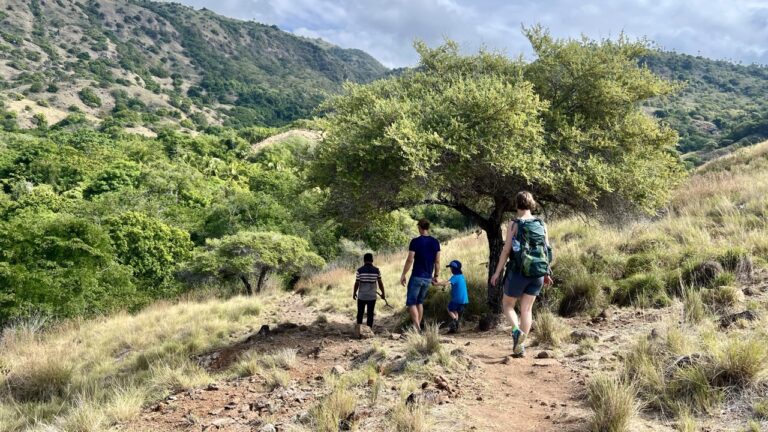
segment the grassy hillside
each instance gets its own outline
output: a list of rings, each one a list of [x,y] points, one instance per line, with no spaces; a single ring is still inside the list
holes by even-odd
[[[695,163],[712,156],[714,150],[730,146],[750,145],[768,139],[768,103],[763,95],[768,91],[768,67],[756,65],[742,65],[683,54],[667,52],[661,52],[644,60],[648,67],[656,73],[671,80],[681,81],[683,85],[680,92],[666,99],[647,102],[648,111],[663,119],[679,132],[681,138],[679,148],[682,153],[696,152],[690,155]]]
[[[382,76],[387,69],[363,51],[341,49],[322,41],[297,37],[271,26],[225,18],[206,10],[197,10],[174,3],[161,3],[139,0],[97,1],[54,0],[8,0],[0,12],[0,88],[4,97],[4,128],[11,128],[14,123],[26,128],[41,123],[53,124],[73,113],[82,113],[89,121],[103,120],[107,126],[149,127],[155,129],[165,124],[180,124],[189,129],[202,128],[209,124],[222,124],[234,126],[283,125],[295,119],[308,117],[312,110],[327,94],[338,91],[344,81],[366,82]]]
[[[596,315],[612,302],[622,306],[669,309],[669,320],[657,323],[659,336],[649,342],[645,334],[623,359],[620,374],[638,385],[628,391],[622,381],[598,379],[589,386],[590,402],[605,421],[619,421],[618,415],[630,414],[636,398],[644,403],[644,414],[660,424],[706,424],[722,431],[722,412],[717,409],[727,400],[738,405],[739,422],[752,417],[750,405],[762,403],[756,392],[768,372],[768,354],[763,321],[742,321],[732,330],[719,330],[715,326],[721,316],[746,309],[762,315],[768,305],[763,297],[744,298],[741,289],[768,258],[768,227],[765,222],[768,205],[768,142],[740,151],[699,168],[679,190],[664,217],[618,229],[579,219],[552,222],[550,226],[557,253],[555,288],[548,289],[537,313],[542,316],[534,333],[539,342],[556,346],[562,323],[543,312],[547,307],[565,314]],[[36,321],[23,321],[4,330],[0,347],[0,431],[41,430],[103,430],[136,417],[142,407],[166,395],[240,375],[255,375],[269,389],[289,380],[279,365],[289,368],[295,353],[248,353],[224,370],[210,370],[193,361],[198,355],[231,345],[242,335],[253,333],[258,322],[279,323],[297,308],[281,304],[284,294],[272,291],[255,298],[160,303],[134,315],[120,314],[112,317],[61,323],[49,328]],[[351,318],[352,267],[338,266],[316,275],[297,287],[306,305],[319,314],[316,322],[325,323],[324,313]],[[482,312],[485,239],[472,234],[446,243],[443,259],[462,259],[467,270],[472,304],[468,316]],[[401,309],[405,290],[396,283],[404,253],[377,256],[392,305]],[[378,373],[364,365],[349,378],[328,381],[331,388],[378,379]],[[446,293],[434,289],[427,306],[429,316],[438,317],[448,299]],[[453,363],[435,339],[432,364]],[[696,369],[669,369],[686,356],[697,359]],[[408,366],[404,375],[422,373],[421,366]],[[407,347],[419,347],[428,339],[412,339]],[[577,352],[588,352],[596,348],[582,343]],[[703,263],[715,271],[697,273]],[[375,343],[369,354],[384,353]],[[395,409],[387,415],[408,415]],[[620,407],[618,397],[630,398]]]

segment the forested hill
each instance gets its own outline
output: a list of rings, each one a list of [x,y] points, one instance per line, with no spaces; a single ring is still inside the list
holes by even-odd
[[[4,0],[0,12],[0,88],[4,97],[4,122],[6,127],[15,123],[25,128],[40,122],[56,123],[72,113],[87,120],[105,120],[107,125],[156,128],[169,123],[179,123],[190,129],[199,129],[209,124],[277,126],[307,116],[328,93],[338,91],[344,81],[367,82],[384,75],[388,70],[370,55],[358,50],[342,49],[322,41],[299,37],[272,26],[226,18],[204,9],[198,10],[178,4],[135,0]]]
[[[683,82],[681,90],[676,94],[663,100],[652,100],[647,103],[648,111],[670,123],[680,134],[679,150],[683,153],[695,152],[694,159],[713,154],[720,148],[753,144],[768,139],[768,89],[768,67],[756,65],[741,65],[678,53],[661,52],[644,60],[651,70],[669,79]]]

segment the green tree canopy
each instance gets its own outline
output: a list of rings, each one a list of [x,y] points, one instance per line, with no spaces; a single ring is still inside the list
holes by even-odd
[[[61,317],[98,313],[132,305],[135,300],[135,290],[130,279],[131,269],[117,262],[107,233],[98,225],[69,214],[24,211],[7,222],[0,222],[0,322],[19,316],[25,316],[35,312]]]
[[[138,212],[127,212],[107,219],[106,224],[112,244],[119,262],[132,268],[134,277],[139,288],[146,291],[152,291],[154,295],[149,297],[157,297],[173,293],[176,286],[174,278],[175,272],[191,255],[193,246],[188,233],[182,230],[168,225],[157,219]]]
[[[298,237],[271,232],[249,231],[241,231],[236,234],[223,237],[219,239],[211,239],[206,242],[206,251],[197,251],[192,266],[193,274],[214,277],[225,282],[241,281],[248,295],[253,294],[252,279],[257,278],[256,292],[261,291],[267,275],[273,271],[283,275],[293,277],[310,268],[318,268],[324,266],[324,260],[311,250],[308,242]]]
[[[607,202],[649,212],[665,202],[682,172],[674,147],[678,136],[641,112],[639,101],[672,91],[674,86],[637,66],[637,57],[647,51],[646,44],[621,38],[616,41],[555,40],[539,27],[525,31],[538,57],[532,64],[483,51],[471,56],[462,56],[453,41],[432,50],[419,42],[415,44],[421,57],[420,66],[399,76],[365,85],[346,85],[344,94],[328,101],[324,107],[327,114],[321,122],[325,132],[324,143],[318,147],[311,180],[330,191],[329,203],[336,216],[353,226],[361,226],[394,209],[429,203],[452,207],[473,220],[489,235],[489,273],[495,268],[503,243],[501,228],[506,213],[514,210],[513,196],[520,190],[531,190],[541,202],[590,212]],[[488,301],[493,311],[500,311],[501,290],[490,286]]]

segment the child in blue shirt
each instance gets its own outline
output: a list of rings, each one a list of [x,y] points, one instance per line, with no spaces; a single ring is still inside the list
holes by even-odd
[[[466,281],[462,271],[462,266],[461,262],[453,259],[447,267],[452,271],[452,276],[448,281],[440,282],[436,282],[435,285],[444,286],[451,285],[451,299],[448,305],[448,313],[452,320],[448,327],[449,329],[448,333],[456,333],[459,329],[459,321],[464,310],[465,305],[469,303]]]

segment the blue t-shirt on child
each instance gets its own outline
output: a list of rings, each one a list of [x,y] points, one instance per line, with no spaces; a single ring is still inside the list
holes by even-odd
[[[451,285],[451,302],[462,305],[469,303],[468,297],[467,286],[465,278],[463,274],[456,274],[451,277],[449,281]]]

